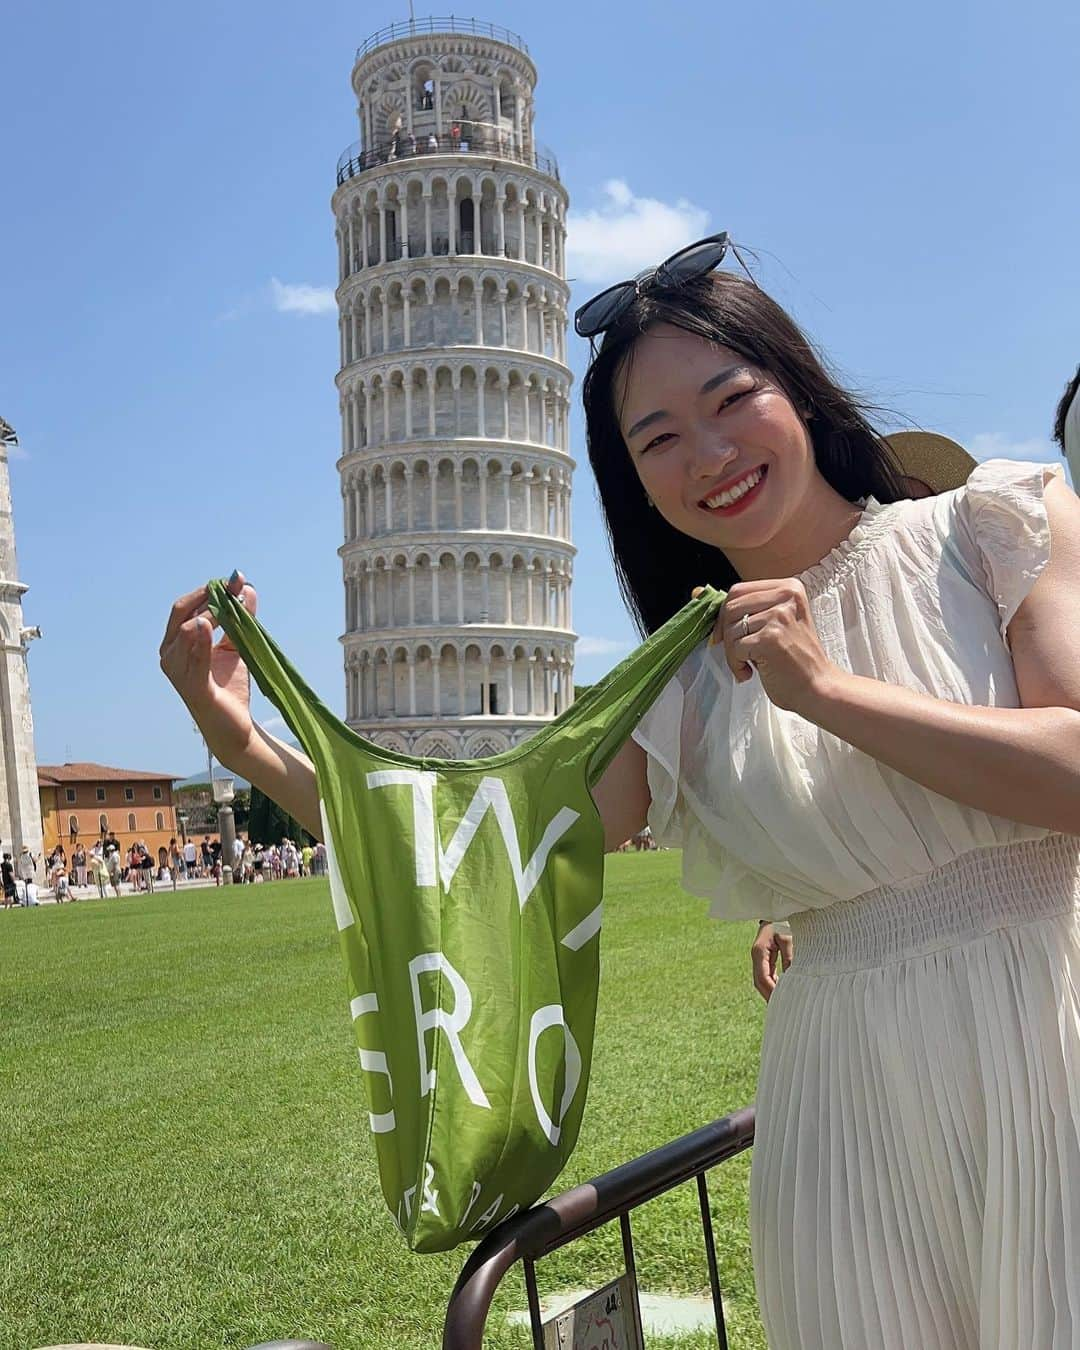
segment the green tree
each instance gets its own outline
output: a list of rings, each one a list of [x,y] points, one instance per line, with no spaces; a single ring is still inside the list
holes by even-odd
[[[232,803],[236,828],[239,832],[248,833],[249,829],[251,800],[251,790],[246,788],[238,788],[235,793],[234,799]]]
[[[263,793],[253,784],[250,791],[250,810],[247,833],[253,842],[267,844],[279,843],[284,836],[302,844],[314,842],[313,838],[294,818],[289,815],[275,802]]]

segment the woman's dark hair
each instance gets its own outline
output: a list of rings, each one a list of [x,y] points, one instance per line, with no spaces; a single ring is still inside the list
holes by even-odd
[[[1070,406],[1080,387],[1080,368],[1078,368],[1072,379],[1068,384],[1056,410],[1053,431],[1053,438],[1064,451],[1064,433],[1066,417]]]
[[[596,480],[620,589],[641,634],[653,632],[686,603],[694,586],[707,583],[725,591],[740,579],[722,552],[675,529],[649,503],[621,434],[615,396],[615,380],[631,359],[637,339],[650,327],[664,322],[743,355],[777,382],[797,408],[810,409],[809,428],[817,467],[830,485],[852,503],[871,495],[883,504],[909,496],[895,455],[867,419],[872,409],[836,384],[809,340],[783,309],[750,280],[722,270],[678,287],[657,287],[640,294],[617,324],[608,330],[584,377],[583,392],[588,453]]]

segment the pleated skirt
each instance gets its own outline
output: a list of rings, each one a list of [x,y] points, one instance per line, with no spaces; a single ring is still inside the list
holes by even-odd
[[[906,886],[885,888],[793,919],[794,961],[770,1000],[762,1054],[751,1187],[751,1224],[757,1292],[770,1350],[1080,1350],[1080,838],[1055,836],[975,851]]]

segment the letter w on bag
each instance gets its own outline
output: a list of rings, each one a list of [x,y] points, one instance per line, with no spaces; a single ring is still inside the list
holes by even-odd
[[[500,779],[489,776],[483,777],[447,848],[443,849],[437,826],[434,797],[436,776],[434,772],[406,769],[371,771],[366,776],[367,787],[409,786],[412,791],[414,814],[414,841],[417,887],[434,887],[441,883],[447,893],[464,856],[488,810],[493,811],[506,848],[520,905],[522,909],[542,875],[552,848],[579,817],[579,812],[563,806],[549,823],[536,850],[523,867],[517,830],[505,785]]]

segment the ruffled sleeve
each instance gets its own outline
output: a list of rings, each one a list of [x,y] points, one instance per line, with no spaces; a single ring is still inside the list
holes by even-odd
[[[631,735],[647,753],[647,776],[651,799],[648,822],[653,838],[659,846],[679,848],[683,846],[679,785],[680,753],[682,730],[683,692],[681,683],[677,675],[668,682],[658,698],[646,712]]]
[[[1051,478],[1063,474],[1059,465],[993,460],[975,466],[965,487],[955,493],[958,524],[981,571],[985,589],[997,606],[1002,635],[1050,559],[1051,537],[1044,499],[1045,486]]]

